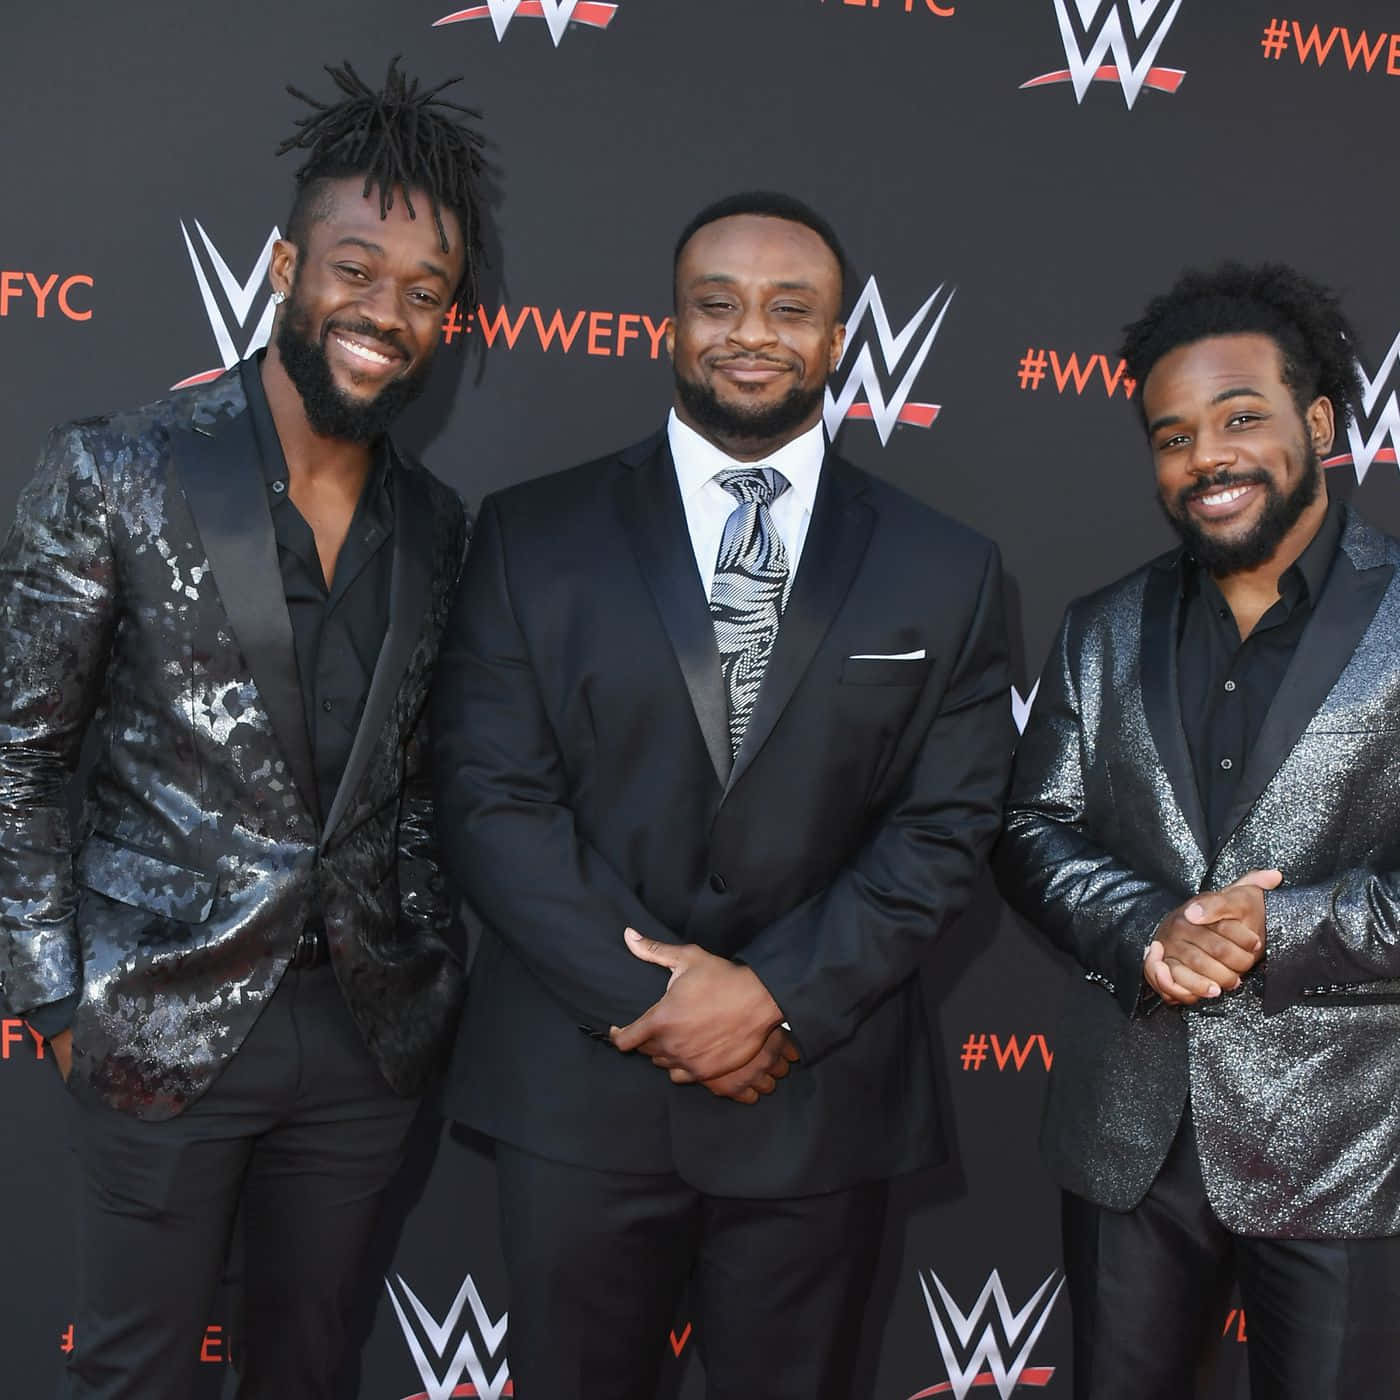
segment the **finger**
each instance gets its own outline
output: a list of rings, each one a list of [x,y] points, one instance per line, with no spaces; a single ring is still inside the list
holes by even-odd
[[[1165,1001],[1171,1004],[1190,1004],[1199,998],[1176,983],[1160,954],[1144,963],[1144,978],[1149,986],[1154,991]]]
[[[637,1049],[650,1039],[654,1029],[653,1014],[655,1008],[651,1008],[635,1021],[622,1028],[610,1027],[609,1038],[615,1047],[625,1053]]]
[[[629,951],[640,960],[664,967],[674,972],[682,966],[684,960],[677,945],[667,944],[646,937],[635,929],[629,927],[624,930],[624,941]]]
[[[1174,984],[1191,996],[1198,998],[1215,998],[1220,996],[1223,990],[1220,981],[1203,974],[1168,955],[1165,961],[1165,966]]]
[[[1253,926],[1247,922],[1234,919],[1223,919],[1215,923],[1212,927],[1215,933],[1252,956],[1256,956],[1263,949],[1263,940]]]
[[[679,1067],[679,1063],[671,1056],[664,1054],[651,1054],[649,1057],[654,1065],[659,1068],[668,1070]]]
[[[669,1070],[669,1079],[676,1084],[692,1084],[697,1082],[696,1076],[684,1068],[677,1066]]]
[[[776,1079],[784,1078],[789,1074],[792,1062],[780,1054],[767,1070],[769,1074]]]
[[[1255,951],[1219,934],[1214,927],[1207,929],[1195,929],[1192,938],[1173,943],[1167,950],[1167,957],[1176,957],[1203,975],[1221,982],[1228,989],[1233,986],[1238,977],[1252,968],[1258,959]]]
[[[750,1081],[753,1088],[757,1089],[760,1095],[768,1095],[774,1092],[777,1086],[777,1080],[772,1074],[764,1073],[757,1076]]]
[[[1282,884],[1283,878],[1282,871],[1275,869],[1252,870],[1241,876],[1233,883],[1237,885],[1249,885],[1259,889],[1268,890],[1277,888]]]

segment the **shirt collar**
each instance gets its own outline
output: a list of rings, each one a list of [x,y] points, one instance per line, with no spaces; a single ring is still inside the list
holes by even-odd
[[[261,368],[266,350],[260,350],[239,363],[238,368],[258,449],[259,464],[274,502],[285,500],[289,475],[285,457],[261,378]],[[377,516],[392,519],[392,499],[389,490],[389,472],[394,458],[385,436],[374,443],[370,475],[362,500]]]
[[[718,472],[738,467],[769,467],[781,473],[789,484],[790,489],[810,515],[813,511],[826,447],[823,428],[820,422],[761,461],[738,464],[722,450],[680,420],[673,408],[667,422],[667,434],[682,499],[686,500],[702,489]]]

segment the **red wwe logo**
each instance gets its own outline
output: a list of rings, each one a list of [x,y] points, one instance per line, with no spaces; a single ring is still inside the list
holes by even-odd
[[[619,5],[598,0],[485,0],[444,16],[434,22],[434,28],[470,20],[490,18],[498,41],[503,41],[507,30],[515,18],[545,18],[554,46],[558,47],[571,22],[605,30],[609,26]]]

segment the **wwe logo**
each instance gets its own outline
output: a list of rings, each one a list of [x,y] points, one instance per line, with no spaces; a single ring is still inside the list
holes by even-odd
[[[1326,467],[1353,465],[1358,484],[1363,482],[1371,466],[1377,462],[1396,464],[1400,459],[1400,403],[1397,399],[1397,392],[1393,387],[1378,413],[1377,408],[1383,390],[1400,360],[1400,334],[1396,335],[1374,378],[1369,377],[1358,362],[1357,366],[1362,386],[1362,413],[1373,424],[1369,438],[1358,422],[1348,423],[1347,430],[1350,452],[1328,458],[1322,464]],[[1388,440],[1389,446],[1382,446]]]
[[[1132,108],[1143,87],[1170,93],[1177,91],[1185,74],[1183,70],[1155,66],[1155,60],[1183,0],[1071,0],[1075,14],[1071,15],[1070,0],[1053,0],[1069,68],[1035,77],[1020,86],[1024,89],[1071,81],[1077,102],[1081,104],[1092,81],[1117,81],[1121,86],[1128,110]],[[1134,62],[1122,17],[1125,6],[1136,42],[1143,49]]]
[[[928,428],[940,412],[940,405],[907,402],[915,380],[923,368],[955,292],[949,289],[944,296],[945,284],[938,286],[897,335],[893,330],[874,275],[865,286],[847,322],[847,339],[838,368],[844,364],[867,313],[880,348],[884,374],[892,377],[935,307],[939,307],[893,392],[886,399],[880,370],[876,368],[869,338],[862,345],[838,394],[834,396],[830,387],[826,389],[824,417],[827,434],[832,437],[845,418],[873,421],[883,446],[887,444],[897,422]]]
[[[618,7],[616,3],[603,3],[599,0],[486,0],[445,16],[434,22],[433,27],[490,17],[498,41],[502,41],[512,21],[518,17],[545,18],[554,46],[558,47],[570,23],[578,23],[605,30],[613,19]]]
[[[265,281],[274,243],[282,236],[274,225],[246,283],[240,283],[200,223],[193,221],[209,265],[207,269],[183,220],[181,229],[206,312],[222,361],[222,367],[190,377],[171,387],[178,388],[210,380],[268,342],[275,308],[269,293],[242,352],[237,347],[234,336],[247,330],[251,312],[260,290],[266,290]],[[211,282],[211,272],[223,295],[221,302]],[[231,319],[225,319],[225,306]]]
[[[1053,1375],[1054,1367],[1027,1368],[1029,1357],[1044,1328],[1064,1284],[1063,1277],[1046,1299],[1057,1271],[1053,1271],[1019,1312],[1014,1313],[995,1269],[969,1313],[964,1316],[936,1274],[931,1270],[919,1280],[950,1381],[920,1392],[920,1397],[949,1392],[957,1400],[963,1400],[974,1386],[995,1385],[1000,1400],[1008,1400],[1018,1384],[1044,1387]],[[1005,1345],[1005,1354],[994,1323],[999,1321]],[[995,1305],[995,1317],[988,1317],[988,1303]],[[1003,1357],[1018,1347],[1009,1364]],[[937,1292],[936,1298],[929,1285],[930,1279]]]
[[[426,1391],[414,1400],[448,1400],[457,1395],[473,1395],[482,1400],[497,1400],[513,1392],[509,1380],[509,1364],[503,1350],[509,1314],[493,1323],[469,1273],[442,1322],[438,1323],[401,1277],[397,1277],[398,1291],[386,1277],[386,1286],[402,1331]],[[493,1377],[488,1377],[482,1357],[493,1364],[500,1353],[500,1361]],[[410,1320],[399,1297],[400,1291],[413,1313],[417,1326]],[[451,1360],[439,1377],[437,1366],[443,1364],[451,1350]],[[471,1386],[457,1386],[464,1373],[468,1376]],[[452,1346],[454,1335],[460,1335],[454,1350]],[[469,1307],[470,1317],[465,1319],[463,1310]],[[424,1341],[434,1357],[430,1361]]]

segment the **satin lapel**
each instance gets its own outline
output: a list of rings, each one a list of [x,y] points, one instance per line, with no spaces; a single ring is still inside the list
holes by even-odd
[[[1158,756],[1168,776],[1181,811],[1204,857],[1209,851],[1208,831],[1181,718],[1177,661],[1177,634],[1180,604],[1180,572],[1172,561],[1158,561],[1149,570],[1143,597],[1140,674],[1143,705]]]
[[[372,677],[361,719],[335,795],[323,827],[321,842],[323,850],[359,785],[381,735],[410,658],[419,639],[431,604],[433,560],[427,544],[434,536],[431,502],[418,479],[396,460],[392,468],[394,527],[388,625]]]
[[[1356,568],[1344,549],[1339,549],[1314,611],[1307,622],[1245,764],[1235,798],[1216,847],[1217,853],[1248,813],[1289,754],[1346,667],[1373,617],[1394,571],[1389,567]]]
[[[314,769],[274,531],[250,420],[246,410],[213,420],[194,419],[192,427],[171,429],[171,454],[224,608],[295,783],[311,813],[319,813]]]
[[[678,662],[716,776],[721,786],[728,779],[731,763],[726,696],[712,619],[700,580],[668,445],[663,436],[653,445],[624,453],[621,460],[628,469],[619,482],[619,510],[626,530]]]
[[[875,519],[873,510],[858,498],[863,487],[853,469],[828,450],[811,521],[793,587],[726,790],[731,792],[773,731],[848,592],[867,547]]]

